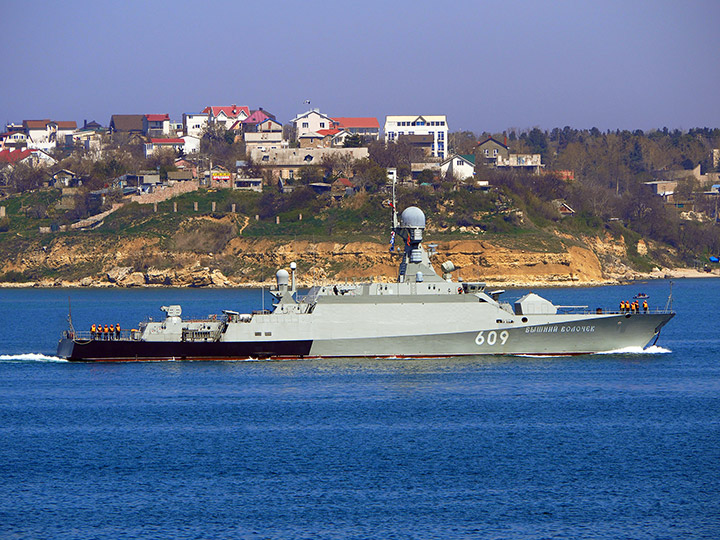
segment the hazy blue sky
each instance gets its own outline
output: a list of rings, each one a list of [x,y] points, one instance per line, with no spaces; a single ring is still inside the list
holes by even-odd
[[[377,116],[382,126],[386,114],[447,114],[451,131],[467,129],[477,132],[540,126],[612,129],[720,127],[720,1],[490,1],[428,2],[415,0],[199,2],[181,1],[0,1],[0,31],[4,42],[0,75],[0,122],[45,118],[80,121],[94,119],[106,125],[112,114],[168,113],[179,122],[183,112],[197,112],[207,105],[238,104],[269,109],[283,123],[307,109],[304,100],[332,116]]]

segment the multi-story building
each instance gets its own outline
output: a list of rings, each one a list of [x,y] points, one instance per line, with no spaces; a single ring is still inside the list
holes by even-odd
[[[58,140],[63,144],[65,140],[65,136],[72,133],[77,129],[77,125],[75,121],[54,121],[46,119],[42,120],[23,120],[23,127],[24,131],[27,136],[27,144],[28,148],[35,148],[43,150],[48,150],[56,147]]]
[[[221,125],[230,130],[232,126],[238,122],[243,120],[250,116],[250,112],[248,106],[238,106],[234,104],[230,106],[208,106],[201,112],[208,114],[210,124]]]
[[[486,140],[478,144],[476,148],[476,163],[483,164],[487,166],[500,168],[505,167],[516,169],[523,169],[538,174],[546,166],[542,163],[541,154],[516,154],[510,153],[510,148],[506,145],[489,136]]]
[[[444,159],[447,155],[448,129],[446,115],[424,115],[420,116],[402,115],[392,115],[386,117],[384,128],[385,138],[386,142],[397,142],[401,137],[411,135],[423,135],[432,137],[431,155],[438,158]]]
[[[209,122],[209,113],[183,113],[183,130],[185,134],[200,138]]]
[[[351,164],[356,160],[367,158],[369,153],[367,148],[288,148],[267,150],[251,149],[250,156],[253,163],[260,166],[271,174],[274,180],[292,181],[299,178],[301,170],[305,167],[322,164],[325,158],[335,159],[347,165],[348,169],[341,172],[346,176],[352,173]]]
[[[319,109],[312,109],[297,116],[291,121],[296,129],[296,135],[298,139],[304,135],[311,132],[316,133],[320,130],[328,129],[332,129],[334,125],[334,120],[328,116],[320,112]]]
[[[143,116],[143,134],[150,137],[158,137],[167,136],[171,134],[170,123],[170,119],[168,114],[147,114]]]

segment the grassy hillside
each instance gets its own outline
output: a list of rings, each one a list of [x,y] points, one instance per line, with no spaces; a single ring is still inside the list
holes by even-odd
[[[99,271],[98,263],[87,260],[69,261],[63,266],[19,271],[13,266],[27,257],[41,257],[43,252],[60,244],[71,250],[75,247],[82,253],[112,252],[117,243],[135,238],[152,241],[152,253],[141,250],[127,256],[125,262],[137,268],[179,266],[198,260],[232,273],[244,273],[242,263],[222,251],[234,237],[283,242],[292,241],[335,242],[368,241],[389,242],[390,212],[386,194],[359,193],[339,200],[301,188],[290,194],[245,192],[225,190],[199,190],[159,203],[156,212],[152,204],[128,203],[105,218],[99,227],[83,231],[74,230],[40,233],[40,227],[63,224],[63,214],[55,208],[61,196],[57,190],[40,191],[10,198],[0,204],[6,207],[7,217],[0,233],[0,254],[5,262],[0,279],[15,281],[55,278],[76,279]],[[520,196],[505,188],[497,188],[489,191],[439,190],[425,186],[398,190],[398,208],[417,205],[426,212],[428,227],[425,239],[432,241],[481,239],[511,250],[558,253],[573,245],[583,246],[587,237],[608,237],[628,245],[626,262],[638,270],[648,270],[655,265],[671,263],[667,250],[657,246],[642,254],[635,248],[641,236],[618,221],[604,222],[598,217],[582,214],[563,219],[547,202],[528,194]]]

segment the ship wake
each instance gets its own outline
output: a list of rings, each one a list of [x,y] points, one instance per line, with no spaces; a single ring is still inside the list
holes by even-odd
[[[67,362],[66,359],[54,356],[50,356],[37,353],[23,353],[25,354],[5,355],[0,354],[0,362],[39,362],[43,363],[62,362]]]
[[[665,354],[673,352],[669,349],[655,345],[653,345],[645,348],[637,346],[633,346],[609,351],[598,352],[597,354]]]

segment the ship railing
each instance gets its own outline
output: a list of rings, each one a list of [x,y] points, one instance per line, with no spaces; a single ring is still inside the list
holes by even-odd
[[[136,329],[132,329],[128,330],[122,330],[119,332],[108,332],[107,334],[103,332],[81,331],[72,331],[68,330],[63,333],[64,337],[78,341],[134,341],[140,339],[142,332]]]
[[[617,307],[611,308],[607,308],[601,307],[591,308],[588,306],[555,306],[558,310],[558,314],[578,314],[583,315],[600,314],[623,315],[628,314],[632,315],[655,314],[668,314],[673,312],[672,310],[661,307],[650,308],[646,311],[641,308],[637,311],[627,310],[621,310]]]

